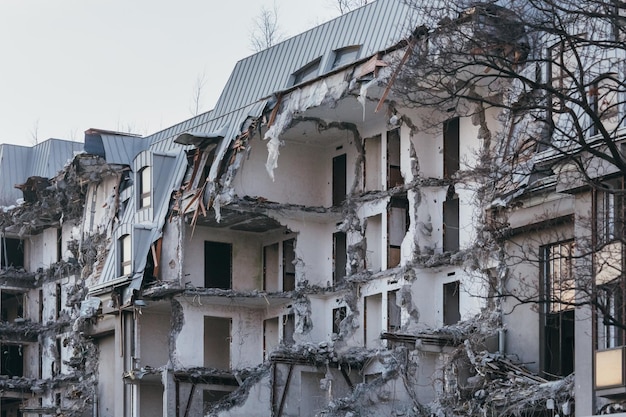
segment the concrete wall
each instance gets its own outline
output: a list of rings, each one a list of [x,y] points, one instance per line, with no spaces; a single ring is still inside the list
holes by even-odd
[[[204,271],[205,265],[204,242],[209,241],[232,243],[232,290],[247,291],[258,289],[262,289],[262,243],[260,234],[248,232],[239,232],[223,229],[216,229],[197,226],[192,236],[189,228],[186,234],[187,238],[184,242],[183,273],[183,283],[189,283],[197,287],[204,287]]]

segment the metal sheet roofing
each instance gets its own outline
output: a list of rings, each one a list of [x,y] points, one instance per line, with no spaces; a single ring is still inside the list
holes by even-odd
[[[54,177],[73,157],[75,152],[81,152],[83,148],[83,143],[57,139],[49,139],[31,147],[7,144],[0,145],[0,201],[0,205],[10,205],[15,204],[16,200],[22,197],[22,192],[14,187],[17,184],[23,184],[30,176],[38,176],[48,178]]]
[[[294,73],[316,59],[321,57],[320,69],[317,75],[322,75],[329,70],[334,58],[332,51],[347,46],[362,45],[357,58],[363,58],[390,47],[407,36],[414,28],[414,9],[402,0],[378,0],[323,24],[240,61],[236,65],[213,111],[219,115],[227,113],[269,96],[275,92],[290,87],[289,83]]]

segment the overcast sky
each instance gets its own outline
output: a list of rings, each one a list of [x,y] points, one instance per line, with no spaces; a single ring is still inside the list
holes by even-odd
[[[84,131],[89,128],[130,131],[144,135],[153,133],[192,116],[194,88],[197,79],[204,73],[206,81],[200,105],[205,112],[213,107],[236,62],[252,53],[250,38],[252,23],[263,5],[272,8],[272,0],[8,0],[0,0],[0,141],[31,146],[50,137],[82,141]],[[287,35],[294,35],[339,14],[332,0],[276,0],[282,31]]]

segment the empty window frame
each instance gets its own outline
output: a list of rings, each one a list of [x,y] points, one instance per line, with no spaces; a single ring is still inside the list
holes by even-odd
[[[458,281],[443,284],[443,321],[445,325],[450,325],[458,323],[461,319],[460,312],[460,282]]]
[[[204,366],[210,368],[225,370],[230,369],[230,362],[231,332],[232,323],[230,318],[204,316]]]
[[[460,228],[459,211],[459,200],[457,195],[452,193],[443,204],[443,248],[444,252],[458,251],[460,245],[459,226]]]
[[[229,243],[209,241],[205,241],[204,255],[205,261],[205,275],[204,284],[205,288],[232,289],[232,245]]]
[[[387,250],[387,268],[392,268],[398,266],[401,260],[401,245],[408,230],[410,225],[409,212],[409,204],[406,196],[396,196],[391,199],[387,212],[388,219],[387,226],[387,237],[388,241]]]
[[[278,347],[279,343],[279,317],[267,319],[263,321],[263,345],[264,359],[267,360],[269,359],[271,353]]]
[[[338,285],[344,282],[346,273],[347,259],[347,237],[345,232],[337,232],[333,234],[333,260],[334,264],[333,271],[333,284]]]
[[[382,295],[381,293],[364,297],[364,311],[363,315],[364,319],[364,336],[365,346],[369,348],[381,345],[380,344],[380,336],[383,331],[382,324],[383,311],[382,310]]]
[[[273,292],[280,291],[291,291],[295,290],[295,283],[296,267],[294,262],[296,258],[295,251],[296,240],[293,238],[284,241],[265,246],[263,249],[263,287],[265,291]],[[282,287],[280,284],[282,278]]]
[[[12,267],[17,268],[24,268],[24,249],[23,240],[17,239],[2,237],[0,240],[0,264],[2,268]]]
[[[290,239],[282,242],[283,252],[283,291],[291,291],[295,290],[295,277],[296,273],[295,260],[295,239]]]
[[[363,171],[364,179],[365,191],[381,190],[383,182],[382,179],[382,172],[381,165],[382,161],[381,150],[381,134],[365,139],[364,144],[365,153],[364,160],[364,167]]]
[[[573,241],[567,241],[545,246],[541,248],[543,292],[546,300],[543,318],[542,368],[547,376],[566,376],[574,371],[574,311],[575,283],[573,273]]]
[[[401,326],[401,309],[398,303],[398,289],[393,291],[387,291],[387,326],[388,332],[396,332],[400,330]]]
[[[11,377],[23,377],[24,366],[23,345],[3,344],[0,345],[1,355],[1,359],[0,374]]]
[[[341,48],[337,49],[333,51],[333,61],[330,70],[332,70],[354,62],[358,57],[361,45],[354,45]]]
[[[624,233],[625,206],[624,201],[624,178],[620,177],[601,184],[599,189],[595,190],[594,194],[595,198],[595,206],[596,228],[595,235],[598,240],[598,244],[606,244],[623,237]]]
[[[151,203],[152,177],[151,170],[151,166],[146,166],[139,171],[139,208],[145,208],[150,207]]]
[[[274,292],[279,291],[279,284],[278,280],[279,274],[279,243],[275,243],[270,245],[264,246],[263,251],[263,290],[269,292]]]
[[[332,205],[336,207],[342,205],[345,200],[347,192],[347,167],[346,154],[342,154],[333,158],[332,165]]]
[[[341,323],[347,316],[347,308],[345,307],[340,307],[333,309],[332,316],[332,333],[335,334],[339,335],[340,333],[341,327]]]
[[[132,244],[131,235],[127,234],[122,236],[119,240],[118,244],[119,252],[119,276],[129,276],[132,271],[132,257],[131,259]]]
[[[596,319],[596,349],[608,349],[626,345],[626,333],[622,327],[626,320],[626,284],[622,276],[610,282],[606,283],[597,286],[598,312]]]
[[[319,72],[319,68],[321,61],[321,57],[319,57],[304,66],[292,74],[292,79],[291,86],[296,85],[313,79],[317,76]]]
[[[460,166],[460,135],[459,118],[457,117],[445,121],[443,125],[443,152],[444,150],[443,172],[444,178],[449,178],[459,170]]]
[[[282,343],[287,346],[291,346],[295,344],[294,336],[295,332],[295,316],[292,312],[292,314],[288,314],[283,316],[283,324],[282,322],[283,332]]]
[[[404,184],[404,180],[401,174],[400,163],[400,129],[396,128],[387,132],[387,188],[392,188]]]

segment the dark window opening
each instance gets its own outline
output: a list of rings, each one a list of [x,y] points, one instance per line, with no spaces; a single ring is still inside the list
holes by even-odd
[[[333,284],[336,285],[343,283],[346,275],[347,257],[347,240],[346,233],[342,232],[337,232],[333,234],[333,259],[334,263],[333,274]]]
[[[62,235],[62,229],[60,228],[58,229],[57,230],[57,237],[56,246],[57,254],[56,261],[59,262],[62,260],[62,240],[63,242]]]
[[[573,241],[568,241],[542,247],[542,273],[544,293],[546,297],[543,332],[544,343],[542,347],[543,353],[543,371],[548,376],[566,376],[574,372],[574,309],[575,293],[572,256],[573,252]]]
[[[460,148],[459,139],[460,135],[459,118],[457,117],[444,122],[443,133],[444,169],[444,178],[449,178],[459,170],[460,166],[460,153],[459,146]]]
[[[321,56],[303,67],[297,71],[292,75],[292,81],[291,85],[296,85],[310,80],[315,78],[318,74],[321,61]]]
[[[208,241],[205,241],[205,288],[231,289],[232,285],[232,245],[228,243]]]
[[[62,289],[61,284],[57,283],[55,288],[56,308],[56,318],[59,319],[62,308]]]
[[[119,243],[120,257],[119,255],[120,262],[120,266],[119,276],[128,276],[132,273],[131,244],[131,235],[124,235],[119,239]]]
[[[444,252],[457,251],[460,245],[459,240],[459,198],[453,193],[443,204],[443,248]]]
[[[357,59],[360,49],[361,45],[355,45],[338,49],[334,51],[334,59],[330,69],[335,69],[353,62]]]
[[[7,322],[12,322],[18,318],[23,318],[24,294],[11,292],[7,290],[3,290],[1,293],[1,317],[2,321]]]
[[[295,277],[296,273],[295,268],[295,239],[290,239],[283,242],[283,291],[291,291],[295,290]]]
[[[342,205],[346,199],[347,189],[347,175],[346,171],[347,167],[346,154],[342,154],[333,158],[332,177],[332,205],[336,207]]]
[[[340,333],[341,327],[341,323],[347,316],[347,308],[345,307],[334,308],[333,311],[332,332],[335,334],[339,335]]]
[[[222,317],[204,316],[204,335],[203,339],[204,349],[204,367],[226,370],[230,369],[231,363],[232,319]]]
[[[295,330],[295,314],[289,314],[284,316],[283,317],[283,336],[282,343],[287,346],[291,346],[295,344],[294,336]]]
[[[395,129],[387,132],[387,188],[392,188],[404,184],[404,180],[401,174],[400,165],[400,128]]]
[[[1,365],[0,374],[11,377],[23,377],[23,358],[22,345],[15,345],[3,344],[0,345],[1,353]]]
[[[152,178],[151,171],[151,167],[147,166],[139,170],[139,208],[145,208],[150,207],[151,203]]]
[[[460,284],[459,280],[454,282],[443,284],[444,299],[443,300],[443,320],[445,325],[450,325],[458,323],[461,319],[460,312],[460,301],[459,297],[460,289]]]
[[[401,326],[401,309],[398,303],[398,290],[397,290],[387,292],[388,297],[387,308],[387,326],[388,332],[396,332],[400,330]]]
[[[1,246],[0,249],[1,256],[0,257],[0,264],[2,268],[12,267],[15,268],[24,268],[24,252],[23,241],[19,239],[6,238],[2,238],[0,241]]]

